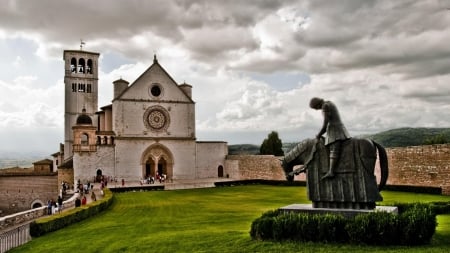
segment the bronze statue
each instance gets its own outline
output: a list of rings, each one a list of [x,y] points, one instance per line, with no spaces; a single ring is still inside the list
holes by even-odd
[[[329,147],[330,152],[329,157],[329,169],[327,173],[322,177],[322,179],[334,177],[334,171],[340,158],[341,142],[351,138],[340,118],[338,110],[335,104],[330,101],[326,101],[321,98],[313,97],[310,102],[310,107],[317,110],[322,110],[323,115],[324,119],[322,128],[316,136],[318,140],[326,131],[325,145]]]
[[[308,196],[313,203],[313,207],[320,208],[370,209],[375,209],[375,202],[382,201],[382,197],[379,192],[386,184],[388,176],[388,163],[386,151],[381,145],[372,140],[355,138],[351,138],[341,121],[336,107],[332,102],[317,98],[313,98],[310,103],[311,108],[323,110],[325,123],[315,139],[307,139],[299,143],[286,154],[282,161],[282,166],[288,180],[292,181],[294,176],[302,172],[306,173]],[[374,173],[378,151],[381,173],[380,183],[378,187]],[[305,165],[300,169],[292,170],[295,165]],[[321,135],[327,132],[325,140]]]

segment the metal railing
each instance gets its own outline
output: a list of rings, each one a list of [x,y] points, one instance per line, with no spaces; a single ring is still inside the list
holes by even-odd
[[[2,253],[6,252],[11,249],[17,247],[26,243],[30,241],[31,240],[30,231],[30,223],[27,223],[7,231],[1,232],[0,237],[0,253]]]

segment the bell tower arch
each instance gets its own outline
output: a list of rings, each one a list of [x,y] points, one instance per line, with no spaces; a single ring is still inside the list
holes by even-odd
[[[98,109],[98,65],[99,53],[84,51],[81,46],[79,50],[64,50],[63,56],[65,72],[64,78],[65,92],[65,105],[64,122],[65,120],[64,140],[65,160],[73,155],[73,150],[74,138],[72,128],[76,123],[77,118],[83,113],[83,109],[85,109],[84,113],[94,119],[96,117],[95,113]],[[97,127],[97,120],[93,120],[93,125]]]

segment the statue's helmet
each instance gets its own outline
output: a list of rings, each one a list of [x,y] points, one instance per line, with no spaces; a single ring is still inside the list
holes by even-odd
[[[314,109],[320,109],[324,101],[322,98],[315,97],[310,100],[310,107]]]

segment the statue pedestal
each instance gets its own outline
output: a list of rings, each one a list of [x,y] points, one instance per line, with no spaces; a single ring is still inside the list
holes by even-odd
[[[342,215],[347,218],[351,218],[359,214],[369,213],[374,212],[381,211],[391,213],[398,214],[398,208],[394,206],[377,206],[374,210],[354,209],[344,209],[322,208],[313,208],[311,204],[292,204],[287,206],[279,208],[279,210],[287,212],[298,212],[312,214],[338,214]]]

